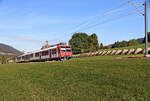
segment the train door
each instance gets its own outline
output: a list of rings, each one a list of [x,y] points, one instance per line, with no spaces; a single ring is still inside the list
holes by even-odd
[[[50,61],[52,58],[52,54],[50,53],[52,53],[50,48],[49,53]]]
[[[61,57],[60,52],[60,47],[58,47],[57,50],[58,55],[57,55],[59,59]]]
[[[39,54],[40,60],[41,62],[42,58],[41,60],[42,54],[42,52],[39,52],[40,56]]]

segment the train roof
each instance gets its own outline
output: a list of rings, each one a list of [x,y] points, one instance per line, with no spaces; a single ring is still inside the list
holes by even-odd
[[[57,44],[55,45],[51,45],[51,47],[43,49],[33,51],[25,53],[19,56],[16,57],[19,57],[29,55],[31,54],[40,52],[45,51],[51,49],[57,48],[57,46],[69,46],[71,45],[63,44]]]
[[[30,54],[41,52],[44,51],[51,49],[57,48],[57,46],[54,46],[49,48],[37,50],[25,53],[19,56],[31,55]]]

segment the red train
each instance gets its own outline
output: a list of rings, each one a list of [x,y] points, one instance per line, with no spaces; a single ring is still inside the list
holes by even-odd
[[[49,48],[44,49],[36,51],[26,53],[22,55],[18,56],[17,55],[16,61],[17,63],[26,62],[31,62],[44,61],[59,60],[67,60],[71,59],[72,53],[71,47],[70,45],[62,44],[56,44],[58,45],[54,45]]]

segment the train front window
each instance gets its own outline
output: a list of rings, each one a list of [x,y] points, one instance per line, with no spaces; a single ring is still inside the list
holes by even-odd
[[[69,52],[71,51],[71,48],[70,47],[66,47],[66,51]]]
[[[66,51],[66,47],[61,47],[61,51],[64,52]]]
[[[64,52],[70,52],[71,50],[71,48],[69,47],[61,47],[61,51]]]

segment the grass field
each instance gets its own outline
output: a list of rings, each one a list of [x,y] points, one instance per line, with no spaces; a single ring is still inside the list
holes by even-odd
[[[0,65],[0,101],[149,101],[150,99],[150,59],[132,59],[124,58],[123,56],[119,57],[105,56],[98,56],[94,57],[90,57],[78,58],[63,62],[53,62],[39,63],[17,64],[12,64]]]
[[[101,49],[98,51],[111,50],[116,50],[129,49],[135,49],[140,48],[145,49],[145,44],[137,44],[139,45],[125,47],[115,48],[105,49]],[[147,45],[150,46],[150,43]]]

